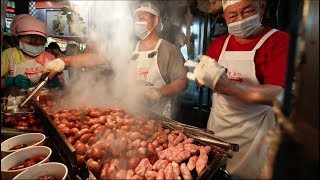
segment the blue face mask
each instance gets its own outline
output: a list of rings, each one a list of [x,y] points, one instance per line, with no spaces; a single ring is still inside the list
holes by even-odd
[[[23,44],[20,40],[19,45],[20,50],[21,50],[25,53],[33,57],[40,55],[45,49],[45,48],[44,44],[43,46],[34,46],[24,43]]]

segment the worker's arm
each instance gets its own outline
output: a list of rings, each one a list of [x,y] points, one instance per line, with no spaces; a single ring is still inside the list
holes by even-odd
[[[167,85],[163,87],[158,89],[161,95],[167,97],[169,97],[177,95],[182,92],[187,88],[188,84],[188,79],[186,78],[184,79],[179,79],[174,81]]]
[[[108,61],[102,56],[95,53],[82,53],[82,54],[71,56],[66,56],[59,58],[61,59],[65,62],[66,66],[83,67],[91,67],[96,65],[107,64],[108,64]]]
[[[242,101],[249,103],[259,104],[272,105],[273,101],[279,93],[280,94],[283,90],[284,89],[280,86],[264,84],[262,85],[251,85],[239,83],[234,82],[229,79],[226,74],[223,74],[218,81],[216,85],[214,90],[217,92],[229,95],[234,97]]]
[[[90,67],[98,65],[106,64],[110,64],[109,63],[103,56],[93,53],[83,53],[78,55],[72,56],[66,56],[59,58],[53,60],[45,64],[44,71],[44,73],[49,72],[50,72],[50,79],[53,79],[54,76],[62,71],[66,67],[64,66],[84,67]]]

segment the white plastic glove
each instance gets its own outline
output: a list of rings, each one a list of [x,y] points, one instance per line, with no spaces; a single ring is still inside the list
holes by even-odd
[[[199,55],[198,58],[200,62],[198,63],[191,60],[186,61],[183,65],[190,67],[195,67],[194,72],[195,73],[188,72],[187,74],[187,78],[191,80],[197,80],[200,84],[208,87],[213,90],[214,90],[216,84],[222,74],[226,72],[226,68],[225,68],[221,66],[213,59],[208,56],[204,55]]]
[[[50,72],[49,78],[51,79],[57,74],[61,72],[62,72],[65,67],[66,64],[65,63],[62,59],[58,58],[53,60],[45,64],[44,69],[44,73],[49,72]]]
[[[150,89],[146,89],[144,92],[144,98],[146,105],[151,106],[152,106],[158,102],[161,98],[161,93],[159,92],[160,91],[154,88],[148,88]]]

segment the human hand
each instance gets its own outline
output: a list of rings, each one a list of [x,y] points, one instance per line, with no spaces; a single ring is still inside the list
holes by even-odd
[[[158,102],[161,98],[162,95],[160,94],[162,93],[158,92],[160,91],[154,88],[148,88],[150,89],[146,89],[144,92],[144,100],[146,105],[148,106],[152,106]]]
[[[208,56],[204,55],[199,55],[198,57],[200,62],[196,62],[189,60],[184,63],[185,66],[191,67],[195,67],[194,71],[193,73],[189,72],[187,74],[187,78],[191,80],[193,80],[197,82],[202,86],[206,86],[213,90],[214,90],[215,86],[219,79],[222,74],[226,72],[226,68],[225,68],[221,66],[213,59]]]
[[[62,59],[58,58],[53,60],[45,64],[44,69],[44,73],[48,72],[50,73],[49,75],[49,79],[54,79],[52,78],[58,74],[58,73],[62,72],[65,67],[66,64],[65,63]]]
[[[14,85],[21,88],[27,89],[31,87],[32,85],[30,79],[29,79],[25,76],[18,74],[20,75],[18,75],[14,77],[7,77],[5,81],[6,87],[9,87]]]

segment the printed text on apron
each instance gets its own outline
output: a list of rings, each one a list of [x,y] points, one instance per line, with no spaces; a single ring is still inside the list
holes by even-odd
[[[140,41],[137,44],[135,50],[132,54],[133,55],[131,56],[136,58],[131,58],[131,61],[135,61],[136,69],[136,78],[138,86],[141,88],[141,92],[147,88],[160,88],[166,85],[167,85],[162,76],[159,69],[158,64],[158,48],[160,45],[163,39],[159,39],[154,49],[155,50],[147,51],[139,51]],[[171,103],[170,98],[161,98],[161,100],[149,109],[154,112],[155,112],[160,115],[164,116],[168,118],[171,118]]]

